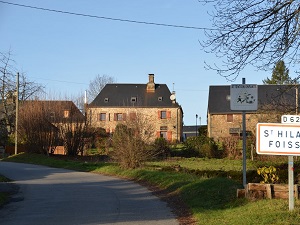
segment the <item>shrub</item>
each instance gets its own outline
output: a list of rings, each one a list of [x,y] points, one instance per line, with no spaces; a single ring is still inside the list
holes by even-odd
[[[221,150],[220,151],[217,145],[213,140],[214,139],[203,136],[198,136],[196,137],[191,137],[186,140],[185,145],[187,149],[192,149],[198,152],[199,157],[215,158],[219,158],[223,157],[223,154]]]
[[[131,169],[139,167],[145,162],[151,159],[157,155],[157,151],[151,145],[151,139],[153,136],[154,130],[151,123],[147,123],[149,121],[145,115],[137,114],[136,119],[127,121],[124,124],[120,123],[116,126],[115,133],[113,134],[112,141],[113,151],[110,153],[113,159],[118,163],[121,168]]]
[[[277,169],[273,166],[267,167],[265,166],[257,169],[257,174],[261,176],[263,179],[264,180],[259,183],[269,183],[273,184],[278,182],[279,178],[278,174],[277,173]]]
[[[160,158],[166,158],[170,156],[171,154],[170,146],[169,145],[168,141],[164,138],[159,138],[155,139],[153,146],[154,147],[154,151],[158,152],[157,153],[156,156]]]
[[[222,143],[224,148],[225,154],[229,159],[237,159],[241,157],[242,155],[242,150],[240,146],[240,137],[238,136],[230,136],[232,137],[220,138],[218,141]]]

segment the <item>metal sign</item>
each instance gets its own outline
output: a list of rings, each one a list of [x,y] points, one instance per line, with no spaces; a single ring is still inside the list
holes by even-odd
[[[298,124],[280,123],[258,123],[256,129],[256,148],[257,154],[278,155],[300,155],[300,127]]]
[[[282,115],[281,118],[281,123],[293,123],[295,124],[299,123],[300,125],[300,116],[298,115]]]
[[[258,95],[257,86],[256,84],[232,84],[230,90],[230,106],[231,110],[248,111],[253,111],[257,110],[258,105],[258,101],[257,99]]]

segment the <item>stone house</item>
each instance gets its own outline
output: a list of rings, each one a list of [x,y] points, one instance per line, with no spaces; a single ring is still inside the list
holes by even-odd
[[[58,127],[62,124],[70,124],[71,130],[77,123],[85,123],[85,117],[74,103],[74,102],[66,100],[29,100],[20,102],[19,113],[19,129],[23,129],[22,128],[23,118],[39,121],[37,120],[43,121],[44,126],[36,128],[38,132],[44,131],[45,132],[53,132],[52,135],[58,135],[59,131]],[[62,146],[57,146],[58,143],[53,143],[53,146],[48,146],[56,154],[65,154],[64,147]],[[13,154],[14,150],[11,146],[6,146],[6,153]],[[17,151],[24,151],[24,147],[19,146]],[[29,125],[27,120],[23,125],[24,126]],[[35,123],[31,123],[30,125]]]
[[[146,122],[152,125],[154,131],[153,140],[159,137],[163,137],[170,142],[182,140],[183,112],[181,106],[176,101],[175,92],[171,93],[166,84],[156,84],[154,81],[154,74],[149,74],[149,81],[145,84],[122,84],[118,83],[108,84],[104,87],[95,99],[88,105],[86,110],[87,118],[90,122],[92,127],[100,127],[105,129],[107,133],[113,133],[117,124],[120,123],[125,123],[131,120],[136,120],[137,117],[143,117]]]
[[[299,84],[295,85],[257,85],[258,90],[258,94],[257,98],[258,102],[258,111],[246,111],[246,130],[247,134],[255,135],[257,123],[268,122],[272,122],[281,123],[281,116],[285,114],[289,115],[289,114],[293,115],[298,114],[299,103],[298,90]],[[230,109],[230,85],[209,86],[208,106],[207,115],[207,122],[208,136],[215,139],[233,136],[240,136],[242,132],[242,111],[234,111]]]
[[[24,110],[28,111],[29,110],[37,110],[41,111],[46,119],[53,124],[65,123],[66,122],[71,123],[78,120],[81,122],[85,122],[85,117],[78,108],[73,101],[67,100],[28,100],[30,101],[25,101],[20,103],[20,111]]]

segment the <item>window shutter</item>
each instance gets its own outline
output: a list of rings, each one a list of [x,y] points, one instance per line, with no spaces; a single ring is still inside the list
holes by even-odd
[[[167,133],[167,137],[168,141],[172,141],[172,131],[168,131]]]
[[[114,113],[114,121],[117,121],[117,113]]]
[[[160,132],[158,130],[156,133],[156,137],[159,138],[160,138]]]
[[[161,117],[161,111],[158,111],[158,119],[162,118]]]
[[[171,117],[171,111],[167,111],[167,118],[170,119]]]
[[[130,116],[130,120],[136,120],[136,116],[137,117],[135,112],[131,112],[129,116]]]
[[[123,113],[123,121],[126,121],[126,113]]]

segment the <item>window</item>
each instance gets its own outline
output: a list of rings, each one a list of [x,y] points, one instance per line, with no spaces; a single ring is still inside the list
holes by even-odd
[[[102,121],[106,121],[106,113],[100,113],[99,116],[99,120]]]
[[[115,117],[115,121],[123,121],[123,114],[121,113],[116,113],[114,117]]]
[[[50,112],[50,117],[51,121],[55,121],[55,112]]]
[[[106,98],[104,100],[105,103],[109,102],[109,100],[110,99]]]
[[[136,114],[135,112],[130,112],[129,116],[130,120],[136,120],[137,115]]]
[[[227,114],[227,122],[233,122],[233,114]]]
[[[69,114],[69,110],[64,110],[64,118],[68,118],[70,115]]]
[[[160,131],[160,137],[166,139],[167,139],[167,131]]]
[[[161,126],[160,129],[162,131],[167,131],[167,126]]]
[[[160,128],[159,137],[166,139],[167,139],[167,126],[161,126]]]
[[[131,102],[133,102],[133,103],[137,101],[137,97],[131,97]]]
[[[171,111],[167,111],[163,110],[164,111],[158,111],[158,118],[161,119],[170,119],[171,117]]]
[[[165,111],[160,111],[160,118],[162,119],[166,119],[167,117],[167,112]]]
[[[163,99],[163,97],[158,97],[158,101],[162,101]]]

